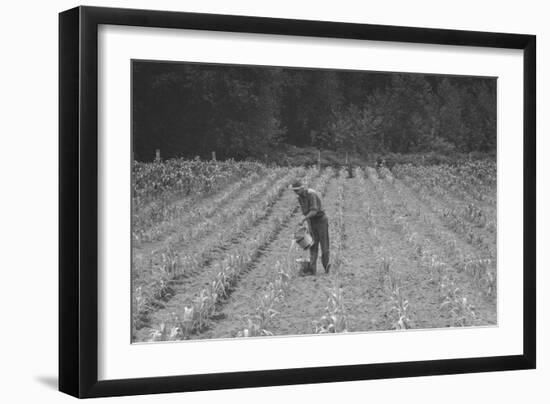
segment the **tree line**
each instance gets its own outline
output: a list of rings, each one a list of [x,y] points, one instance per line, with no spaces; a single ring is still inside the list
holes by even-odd
[[[286,145],[352,152],[360,154],[434,152],[445,154],[476,151],[494,153],[496,149],[496,79],[480,77],[273,67],[208,64],[134,61],[132,65],[132,114],[134,159],[144,161],[153,160],[156,149],[161,149],[162,158],[208,156],[214,149],[219,158],[262,158]]]

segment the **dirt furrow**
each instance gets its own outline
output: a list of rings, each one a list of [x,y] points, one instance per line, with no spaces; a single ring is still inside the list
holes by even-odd
[[[486,297],[473,278],[464,270],[468,262],[481,260],[479,252],[467,243],[463,241],[454,233],[448,230],[436,215],[407,187],[398,180],[394,180],[393,184],[387,184],[388,195],[392,207],[398,216],[403,219],[403,225],[407,226],[408,234],[415,238],[416,245],[420,245],[423,251],[417,252],[426,256],[431,255],[453,268],[453,278],[457,285],[468,300],[474,305],[477,319],[482,324],[495,324],[497,312],[496,307],[496,298],[492,297]],[[496,262],[491,262],[490,269],[496,272]]]
[[[477,251],[481,251],[488,258],[496,259],[496,226],[492,229],[477,226],[464,219],[452,209],[453,205],[441,198],[422,191],[422,188],[416,190],[411,184],[410,179],[407,181],[396,180],[395,181],[401,183],[402,187],[409,188],[410,192],[423,202],[425,207],[433,213],[437,214],[445,228],[451,231],[455,234],[455,238],[459,239],[467,243]],[[496,224],[496,212],[493,219]]]
[[[357,177],[346,181],[344,190],[345,194],[344,219],[346,239],[342,267],[340,274],[340,285],[343,289],[345,312],[347,317],[348,331],[365,331],[379,329],[380,325],[384,325],[385,321],[382,316],[386,309],[387,297],[378,279],[377,270],[379,264],[375,250],[381,247],[379,238],[373,235],[372,213],[370,209],[372,203],[364,192]]]
[[[314,331],[313,321],[318,320],[318,315],[323,312],[327,299],[326,291],[332,284],[332,275],[326,275],[320,262],[317,264],[317,276],[295,276],[291,278],[290,285],[277,309],[279,313],[270,321],[269,330],[275,335],[287,335],[310,334]],[[336,211],[336,200],[340,179],[334,178],[329,184],[323,199],[324,208],[329,220],[329,240],[334,240],[335,234],[331,219],[335,217]],[[309,256],[309,252],[302,252],[303,257]],[[285,240],[287,245],[290,239]],[[287,235],[291,238],[291,233]]]
[[[184,198],[175,202],[167,209],[171,211],[167,218],[144,229],[140,230],[138,235],[134,236],[134,248],[147,248],[152,249],[157,248],[173,236],[183,226],[191,226],[197,224],[199,221],[207,219],[218,213],[221,207],[231,204],[238,203],[238,201],[243,195],[243,191],[252,187],[256,187],[265,180],[266,173],[255,173],[229,184],[228,186],[216,193],[199,200]],[[134,231],[138,231],[139,227],[134,223]],[[197,206],[200,210],[200,214],[197,214]],[[281,169],[280,174],[284,172]],[[138,217],[138,213],[134,216]]]
[[[372,231],[379,240],[379,245],[374,248],[374,254],[378,263],[380,289],[385,288],[387,299],[385,306],[374,319],[377,329],[390,329],[395,328],[395,321],[392,310],[393,305],[390,292],[387,288],[387,280],[382,275],[381,269],[385,261],[389,273],[401,282],[399,291],[409,304],[410,321],[408,327],[413,328],[428,328],[439,327],[450,322],[450,314],[440,310],[440,300],[438,290],[431,282],[426,273],[421,270],[418,258],[413,249],[407,242],[406,237],[401,228],[394,221],[392,217],[394,213],[385,193],[388,183],[370,175],[365,181],[365,195],[368,201],[372,223]]]
[[[204,217],[198,215],[193,220],[189,219],[178,223],[178,227],[170,235],[166,237],[160,242],[145,244],[134,247],[133,260],[134,267],[137,271],[145,265],[160,265],[161,255],[157,253],[162,250],[162,247],[169,245],[171,250],[190,250],[193,246],[201,244],[218,229],[220,224],[224,224],[230,227],[230,224],[236,222],[241,215],[246,215],[248,207],[261,199],[266,189],[283,178],[283,175],[294,175],[285,170],[280,170],[267,177],[265,177],[251,186],[252,191],[246,190],[237,197],[232,200],[230,206],[227,202],[224,207],[231,206],[231,211],[238,214],[228,215],[226,209],[220,209],[210,216]]]
[[[296,197],[293,193],[289,193],[289,198],[296,209],[277,235],[270,244],[260,252],[258,258],[242,276],[239,280],[238,286],[224,303],[218,318],[214,320],[210,328],[196,338],[220,338],[233,337],[244,327],[247,315],[253,314],[258,304],[258,298],[264,291],[266,287],[277,275],[276,264],[288,261],[293,261],[300,255],[306,256],[304,252],[300,253],[297,248],[292,248],[291,242],[301,215],[299,211]],[[316,188],[320,179],[309,186]]]
[[[247,241],[261,238],[261,234],[265,233],[266,228],[276,228],[272,238],[276,238],[279,233],[278,225],[271,223],[273,217],[277,218],[289,210],[289,208],[295,204],[295,195],[289,190],[285,190],[281,196],[274,205],[268,208],[261,220],[257,222],[254,226],[239,234],[235,234],[229,245],[221,246],[212,252],[211,256],[206,264],[202,266],[200,272],[189,277],[182,278],[172,284],[173,289],[171,298],[164,303],[164,307],[158,310],[150,315],[150,323],[153,325],[171,321],[172,313],[180,313],[184,307],[191,304],[199,291],[210,283],[219,269],[219,265],[224,258],[238,252]],[[264,254],[263,249],[257,252],[259,258]],[[318,173],[314,173],[312,180],[318,178]],[[145,330],[140,333],[143,338]],[[241,280],[240,278],[236,284],[240,284]]]

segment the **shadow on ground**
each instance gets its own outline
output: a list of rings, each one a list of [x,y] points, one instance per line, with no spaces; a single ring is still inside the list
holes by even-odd
[[[57,390],[58,388],[58,380],[57,376],[37,376],[35,379],[40,383],[49,388],[51,388]]]

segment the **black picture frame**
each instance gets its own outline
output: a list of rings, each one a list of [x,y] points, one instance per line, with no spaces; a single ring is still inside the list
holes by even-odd
[[[315,383],[525,369],[533,369],[536,365],[536,123],[536,36],[528,35],[403,27],[285,19],[110,8],[79,7],[59,13],[59,284],[59,390],[77,397],[95,397]],[[98,28],[101,24],[285,35],[414,43],[519,49],[524,51],[523,128],[524,218],[523,303],[523,355],[506,356],[290,369],[98,381],[98,82]]]

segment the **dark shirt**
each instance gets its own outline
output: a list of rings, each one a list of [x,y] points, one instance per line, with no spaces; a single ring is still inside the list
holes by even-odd
[[[303,214],[305,216],[312,210],[318,211],[314,218],[318,218],[323,216],[324,212],[322,209],[322,205],[320,197],[316,190],[311,189],[307,189],[307,193],[303,196],[299,196],[298,200]]]

